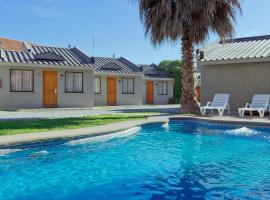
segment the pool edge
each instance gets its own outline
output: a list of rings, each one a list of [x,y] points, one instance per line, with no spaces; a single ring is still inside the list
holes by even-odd
[[[172,115],[170,116],[156,117],[156,116],[141,120],[129,121],[122,122],[104,125],[86,128],[65,130],[35,133],[30,133],[4,136],[0,136],[0,148],[15,147],[13,146],[32,144],[34,143],[51,142],[59,140],[68,140],[94,136],[99,136],[125,130],[137,126],[141,126],[146,124],[155,123],[166,123],[170,120],[194,120],[212,123],[221,123],[228,124],[243,125],[265,127],[270,127],[270,119],[267,121],[252,121],[253,119],[244,118],[228,117],[218,117],[212,118],[208,116],[182,115]]]
[[[182,120],[194,120],[203,122],[216,123],[232,124],[237,125],[258,126],[261,127],[266,127],[270,128],[270,118],[269,121],[251,121],[251,119],[243,118],[228,118],[230,119],[224,118],[212,118],[201,116],[188,116],[184,115],[182,116],[173,116],[169,117],[169,120],[175,120],[173,121]]]
[[[116,123],[85,128],[76,129],[64,130],[45,132],[31,133],[20,134],[14,135],[0,136],[0,148],[15,147],[21,145],[33,144],[34,143],[51,142],[59,140],[68,140],[77,139],[85,137],[98,136],[109,134],[116,132],[121,131],[137,126],[141,126],[146,124],[155,123],[167,123],[169,119],[164,117],[160,118],[156,118],[149,118],[142,120],[128,121]]]

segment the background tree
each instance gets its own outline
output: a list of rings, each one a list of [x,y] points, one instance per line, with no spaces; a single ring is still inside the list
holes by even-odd
[[[181,70],[182,62],[178,60],[165,60],[161,62],[160,63],[158,66],[159,69],[166,72],[170,78],[174,78],[175,79],[174,88],[174,98],[176,102],[173,103],[177,103],[180,101],[181,93]]]
[[[144,23],[146,35],[149,35],[153,44],[156,45],[166,41],[170,41],[175,42],[181,39],[182,43],[182,58],[183,62],[182,73],[182,86],[181,109],[182,112],[194,113],[198,113],[198,106],[194,96],[193,62],[193,51],[194,45],[203,42],[209,35],[210,31],[218,34],[223,39],[232,36],[233,28],[233,22],[236,18],[236,14],[237,10],[241,10],[239,0],[138,0],[139,4],[140,14],[142,22]]]

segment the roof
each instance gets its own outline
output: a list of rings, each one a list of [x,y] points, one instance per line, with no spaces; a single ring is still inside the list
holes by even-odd
[[[157,68],[158,66],[154,64],[148,65],[142,64],[144,65],[139,65],[145,76],[145,77],[160,78],[169,78],[169,77],[166,72],[162,71]]]
[[[73,66],[93,68],[96,72],[114,74],[120,74],[143,75],[143,73],[138,66],[133,63],[122,57],[118,58],[94,57],[89,57],[78,49],[76,48],[66,48],[52,47],[37,45],[26,43],[27,51],[21,52],[16,51],[0,50],[0,62],[23,63],[52,65],[57,66]]]
[[[23,42],[16,40],[5,38],[0,38],[0,49],[15,51],[22,51]]]
[[[23,42],[23,46],[21,51],[16,51],[6,50],[0,49],[0,63],[18,63],[29,64],[52,65],[56,67],[66,66],[79,67],[85,67],[88,69],[93,69],[97,73],[101,73],[111,75],[136,75],[149,77],[164,78],[168,78],[165,72],[158,70],[156,65],[153,64],[149,65],[142,65],[140,66],[135,64],[123,57],[118,58],[100,57],[90,57],[85,54],[81,51],[75,47],[73,48],[67,48],[53,47],[34,44],[26,42]]]
[[[239,38],[231,39],[223,41],[219,41],[215,43],[209,45],[202,49],[203,53],[203,57],[201,61],[203,62],[212,61],[236,60],[242,59],[263,58],[265,58],[270,57],[270,35],[265,35],[263,36],[259,36]]]
[[[116,74],[124,74],[139,75],[143,75],[143,73],[137,65],[122,57],[118,58],[94,57],[90,57],[85,54],[77,48],[66,48],[52,47],[39,45],[28,43],[24,43],[24,51],[16,51],[4,50],[0,49],[0,62],[23,63],[52,65],[57,66],[73,66],[93,68],[97,72],[101,73]]]
[[[91,65],[97,73],[101,73],[118,74],[124,74],[139,75],[143,75],[143,73],[138,66],[133,63],[122,57],[118,58],[113,58],[99,57],[95,57],[94,59],[94,63],[92,64]]]
[[[24,51],[14,51],[4,50],[0,49],[0,63],[3,62],[19,63],[40,64],[50,65],[63,66],[74,66],[83,67],[81,66],[87,67],[91,64],[89,58],[89,62],[86,63],[84,57],[83,59],[81,54],[86,55],[76,48],[66,48],[52,47],[37,45],[26,43],[25,43],[24,47]]]

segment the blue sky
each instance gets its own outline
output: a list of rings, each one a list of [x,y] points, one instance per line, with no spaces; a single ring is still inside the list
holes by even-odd
[[[0,36],[22,40],[31,41],[35,43],[56,46],[66,47],[70,44],[79,48],[91,55],[93,51],[92,44],[93,33],[95,36],[95,56],[106,56],[111,57],[114,53],[117,57],[123,56],[138,64],[147,63],[158,63],[162,60],[167,59],[180,59],[180,42],[174,45],[170,44],[164,44],[156,48],[152,46],[149,39],[144,37],[144,30],[139,18],[138,7],[135,0],[0,0],[0,15],[1,21]],[[270,28],[269,24],[270,14],[269,10],[270,4],[270,0],[242,0],[243,14],[238,17],[235,27],[235,37],[270,34]],[[216,35],[211,35],[207,42],[209,42],[216,39]]]

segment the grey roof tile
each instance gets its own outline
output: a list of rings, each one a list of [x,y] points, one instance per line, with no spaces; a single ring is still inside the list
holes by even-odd
[[[27,44],[27,47],[31,46],[31,49],[27,52],[12,51],[0,49],[0,55],[1,59],[0,62],[7,62],[22,63],[43,64],[48,64],[62,66],[66,65],[70,66],[74,66],[85,67],[89,68],[91,63],[90,62],[88,63],[83,60],[81,55],[77,55],[77,54],[73,52],[76,51],[75,48],[70,49],[68,48],[49,47],[31,44],[31,45]],[[81,54],[83,54],[82,51]]]
[[[91,64],[91,65],[97,73],[98,72],[102,73],[121,74],[122,74],[141,75],[143,75],[143,73],[139,68],[138,66],[134,64],[122,57],[117,59],[113,58],[100,57],[96,57],[94,58],[95,62]]]
[[[90,68],[94,69],[96,73],[117,74],[122,74],[139,75],[143,77],[144,73],[139,66],[126,59],[122,57],[118,58],[94,57],[90,57],[85,54],[76,48],[66,48],[52,47],[33,44],[29,43],[25,43],[26,51],[22,52],[4,50],[0,49],[0,62],[26,63],[35,64],[41,64],[59,66],[74,66]],[[109,67],[113,65],[115,67]]]
[[[157,69],[157,65],[153,64],[149,65],[139,65],[145,76],[145,77],[160,78],[170,78],[167,74],[166,72],[162,71]]]
[[[265,35],[267,36],[261,36],[251,37],[241,38],[231,39],[233,40],[220,41],[214,44],[209,45],[202,49],[204,52],[204,57],[201,61],[217,61],[226,60],[241,59],[245,59],[265,57],[270,57],[270,35]]]

